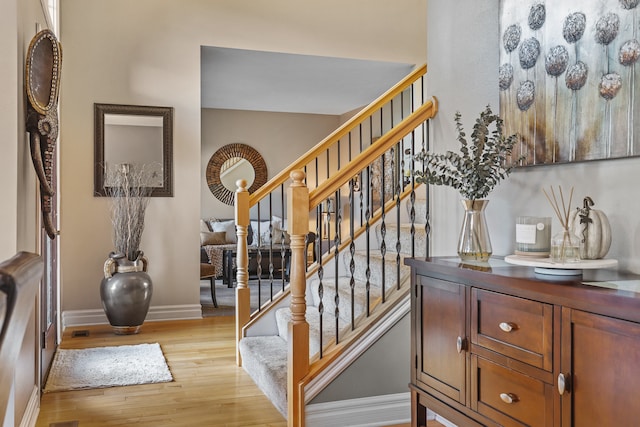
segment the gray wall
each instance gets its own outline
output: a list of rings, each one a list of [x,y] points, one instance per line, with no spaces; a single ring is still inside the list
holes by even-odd
[[[428,2],[428,93],[438,97],[440,104],[438,116],[434,119],[432,128],[432,147],[435,152],[458,149],[453,119],[455,111],[460,110],[469,135],[475,117],[489,103],[495,111],[499,110],[497,76],[500,43],[499,26],[499,0],[478,1],[464,0],[453,2],[440,0]],[[636,213],[640,207],[637,186],[640,157],[565,165],[550,165],[518,169],[492,192],[486,214],[494,252],[498,255],[507,255],[514,252],[515,218],[520,215],[555,216],[541,189],[561,185],[566,189],[574,187],[574,208],[578,206],[585,195],[590,195],[610,219],[613,237],[612,247],[607,257],[619,260],[621,270],[640,272],[640,247],[638,243],[640,218]],[[437,255],[454,255],[463,213],[457,192],[445,187],[433,187],[431,205],[433,215],[432,254]],[[559,222],[554,218],[552,228],[558,230]]]
[[[352,399],[407,392],[410,379],[410,315],[406,315],[376,342],[347,369],[342,373],[326,388],[313,399],[311,404]]]

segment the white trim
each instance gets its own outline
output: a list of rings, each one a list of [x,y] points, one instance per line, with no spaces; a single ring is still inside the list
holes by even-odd
[[[410,295],[408,295],[388,313],[382,321],[377,324],[370,332],[366,334],[358,341],[345,350],[328,368],[324,370],[322,375],[316,377],[305,386],[305,403],[307,404],[323,390],[372,345],[397,323],[401,319],[410,312]]]
[[[200,304],[190,304],[188,305],[162,306],[151,306],[145,321],[162,321],[171,320],[202,319],[202,309]],[[103,309],[90,309],[88,310],[67,310],[62,313],[62,331],[67,327],[104,324],[109,324]]]
[[[306,405],[306,426],[311,427],[322,427],[326,426],[339,427],[376,427],[411,422],[411,401],[410,392],[378,396]]]
[[[430,411],[427,411],[430,412],[432,412],[430,413],[436,417],[432,418],[434,419],[446,427],[457,427],[457,426],[441,416]],[[428,414],[429,417],[429,413]]]
[[[19,426],[22,427],[35,427],[39,413],[40,407],[40,395],[38,387],[34,386],[33,390],[24,412],[21,422]]]

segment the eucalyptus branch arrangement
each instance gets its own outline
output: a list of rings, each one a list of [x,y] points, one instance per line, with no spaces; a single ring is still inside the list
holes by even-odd
[[[467,140],[463,127],[460,113],[456,111],[455,118],[456,128],[458,135],[457,140],[461,143],[460,154],[450,151],[443,154],[436,154],[423,151],[415,156],[415,160],[423,163],[425,170],[416,170],[414,174],[418,183],[449,186],[459,191],[463,199],[476,200],[485,198],[501,180],[505,179],[524,157],[520,157],[508,163],[514,146],[518,141],[517,133],[509,136],[504,136],[503,120],[497,115],[493,113],[489,105],[485,109],[476,120],[471,137],[471,144]]]
[[[122,254],[132,261],[136,260],[141,255],[140,244],[145,222],[145,214],[152,188],[151,183],[151,178],[144,168],[136,169],[128,164],[121,164],[114,170],[109,171],[107,175],[105,190],[106,195],[111,198],[111,220],[113,228],[112,235],[115,253]]]

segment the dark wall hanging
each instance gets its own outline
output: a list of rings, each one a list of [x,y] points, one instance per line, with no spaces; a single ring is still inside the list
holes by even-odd
[[[51,30],[46,29],[37,33],[31,41],[27,51],[25,71],[25,87],[27,98],[26,129],[29,134],[31,155],[36,174],[39,181],[43,226],[50,239],[54,239],[57,233],[57,227],[53,220],[52,201],[57,189],[54,174],[55,152],[58,133],[58,118],[57,113],[60,73],[62,57],[62,47]]]
[[[564,0],[550,2],[511,0],[502,0],[500,6],[500,59],[499,76],[501,117],[505,120],[506,134],[519,133],[522,140],[515,154],[526,154],[525,165],[547,164],[627,157],[640,155],[640,101],[636,93],[639,75],[635,70],[640,53],[638,38],[638,0],[586,0],[579,2]]]

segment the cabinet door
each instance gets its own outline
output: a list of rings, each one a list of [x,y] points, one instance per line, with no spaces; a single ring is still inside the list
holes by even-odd
[[[562,322],[562,337],[561,374],[568,385],[561,399],[563,426],[636,426],[640,419],[640,409],[638,393],[640,382],[638,371],[640,364],[640,325],[634,323],[564,308]]]
[[[466,405],[467,342],[466,331],[466,310],[467,292],[465,286],[454,283],[417,275],[418,286],[417,291],[417,314],[415,318],[416,356],[416,380],[426,389],[432,392],[446,396]]]

